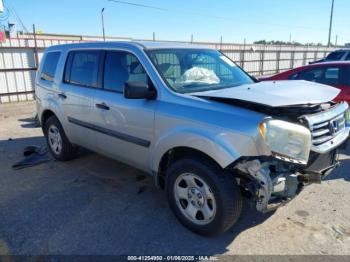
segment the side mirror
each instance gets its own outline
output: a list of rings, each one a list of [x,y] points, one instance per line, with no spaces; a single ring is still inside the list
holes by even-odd
[[[154,99],[156,96],[156,92],[155,90],[150,88],[146,83],[142,82],[127,82],[125,83],[124,92],[124,97],[128,99]]]

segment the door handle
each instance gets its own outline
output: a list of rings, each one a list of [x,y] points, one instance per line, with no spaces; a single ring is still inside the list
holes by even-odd
[[[104,103],[99,103],[101,104],[96,104],[96,107],[100,109],[108,110],[111,108]]]
[[[63,93],[58,93],[58,96],[63,99],[66,99],[68,97]]]

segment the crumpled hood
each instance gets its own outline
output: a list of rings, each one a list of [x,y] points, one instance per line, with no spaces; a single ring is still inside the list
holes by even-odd
[[[299,105],[306,104],[318,104],[328,102],[334,99],[339,94],[340,90],[333,87],[303,80],[285,80],[281,81],[269,81],[250,84],[225,89],[191,93],[191,95],[202,97],[224,98],[229,99],[235,99],[274,107]]]

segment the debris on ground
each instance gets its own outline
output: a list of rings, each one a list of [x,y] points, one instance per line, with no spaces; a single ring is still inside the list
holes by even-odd
[[[47,148],[44,146],[38,146],[32,145],[34,146],[28,146],[24,148],[23,153],[24,159],[12,165],[12,168],[16,170],[34,166],[43,163],[51,161],[53,159],[49,156]]]

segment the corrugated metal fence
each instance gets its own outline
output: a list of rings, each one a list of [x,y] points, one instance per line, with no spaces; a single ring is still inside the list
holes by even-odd
[[[9,39],[5,42],[0,44],[0,103],[31,100],[33,99],[33,89],[36,70],[43,53],[46,47],[53,45],[76,42],[80,42],[101,40],[99,37],[54,35],[49,37],[42,35],[38,35],[35,40],[33,36],[27,36],[23,38]],[[196,43],[223,51],[229,57],[243,68],[249,73],[256,76],[263,75],[270,75],[296,67],[304,65],[311,61],[322,58],[329,52],[333,50],[332,48],[309,46],[287,46],[265,45],[252,45],[213,43]],[[109,38],[106,40],[125,40],[125,38]]]

